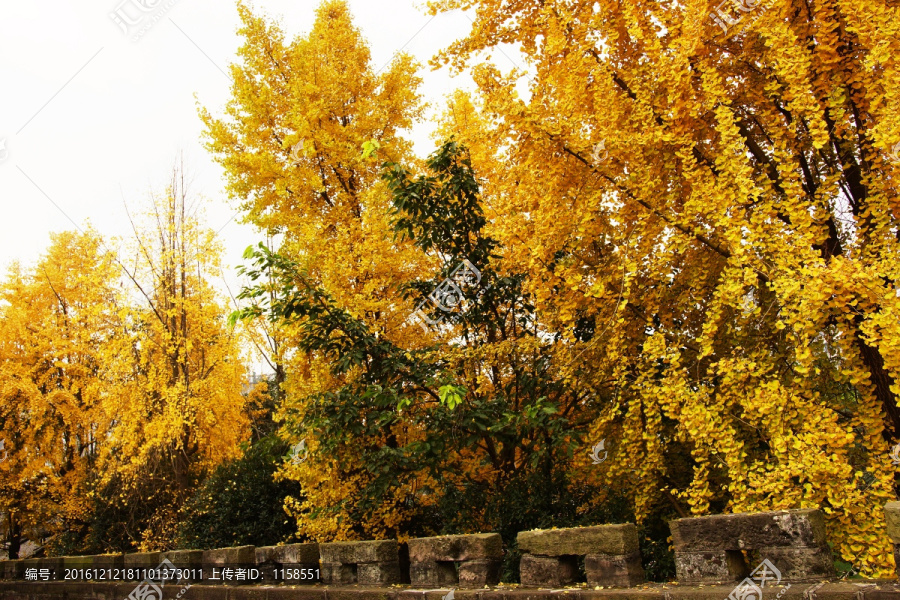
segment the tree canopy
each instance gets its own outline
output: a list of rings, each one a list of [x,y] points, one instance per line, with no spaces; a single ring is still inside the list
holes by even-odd
[[[438,134],[446,141],[424,166],[396,152],[381,152],[384,184],[362,199],[355,248],[366,247],[367,288],[354,271],[332,278],[356,253],[322,256],[322,243],[251,251],[248,319],[264,314],[294,331],[297,367],[288,377],[284,432],[292,441],[307,440],[311,459],[284,472],[312,488],[306,501],[293,506],[300,530],[316,537],[418,532],[425,527],[417,516],[480,481],[502,496],[498,482],[518,469],[546,469],[545,481],[612,489],[626,498],[635,519],[805,506],[824,510],[837,556],[871,573],[885,569],[891,559],[880,507],[896,493],[888,449],[898,441],[898,231],[897,164],[890,161],[891,142],[900,138],[897,116],[896,8],[886,3],[792,2],[745,5],[729,14],[702,4],[470,0],[431,2],[432,11],[473,10],[473,30],[434,60],[474,75],[478,93],[451,95]],[[261,109],[249,77],[235,83],[230,126],[209,120],[210,147],[234,177],[231,192],[252,207],[269,188],[302,204],[288,212],[305,217],[295,230],[350,236],[351,227],[331,227],[332,208],[316,197],[326,177],[292,186],[303,166],[266,174],[265,185],[251,186],[234,161],[253,146],[248,124],[283,111]],[[308,46],[322,39],[347,40],[326,27],[343,2],[325,2],[310,36],[286,45],[277,30],[257,24],[237,72],[265,62],[287,69]],[[462,258],[477,266],[487,292],[444,313],[430,302]],[[482,55],[509,43],[520,51],[524,69],[504,74]],[[321,134],[357,130],[336,110]],[[475,529],[494,522],[472,518],[465,524],[436,520],[431,527]],[[362,61],[332,76],[364,79],[371,69]],[[590,449],[603,440],[611,458],[600,466],[590,463]],[[577,507],[583,516],[608,497],[601,493]],[[403,319],[414,312],[431,330],[416,329]],[[485,515],[501,501],[484,503]]]

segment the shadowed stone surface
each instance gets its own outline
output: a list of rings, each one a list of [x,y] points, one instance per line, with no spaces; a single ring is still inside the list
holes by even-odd
[[[749,575],[749,569],[740,553],[731,551],[691,552],[680,552],[676,550],[675,555],[676,572],[678,581],[688,583],[697,582],[738,581]]]
[[[387,585],[401,583],[403,578],[401,573],[399,561],[389,561],[370,563],[361,563],[357,564],[357,582],[361,585]]]
[[[322,562],[351,564],[358,563],[370,563],[399,560],[399,543],[395,540],[384,540],[382,541],[336,542],[319,544],[320,557]]]
[[[88,569],[93,567],[93,556],[66,556],[64,557],[60,557],[62,562],[62,568],[66,570],[73,569]]]
[[[754,549],[783,546],[822,547],[825,543],[824,515],[818,510],[808,509],[797,510],[719,515],[678,519],[669,522],[675,549],[680,552],[693,552]]]
[[[322,568],[322,583],[357,583],[364,585],[398,584],[409,581],[408,572],[408,562],[406,545],[401,546],[396,540],[385,540],[381,541],[339,542],[319,544],[319,549]]]
[[[348,564],[328,562],[320,562],[322,582],[329,585],[334,585],[353,584],[357,583],[357,568],[356,564]]]
[[[163,552],[148,552],[146,553],[132,553],[124,555],[123,565],[125,569],[139,570],[156,568],[163,561]]]
[[[258,565],[269,564],[274,564],[278,565],[289,564],[318,565],[319,559],[319,545],[315,543],[300,543],[296,544],[289,544],[274,546],[256,547],[256,561]]]
[[[563,556],[557,557],[535,556],[526,554],[521,557],[520,568],[520,581],[523,586],[550,586],[557,587],[574,583],[578,575],[577,561],[575,556]]]
[[[204,550],[177,550],[162,553],[160,561],[167,560],[174,564],[176,568],[186,569],[193,568],[202,568]],[[153,569],[160,564],[158,563],[152,566]]]
[[[103,554],[93,556],[93,567],[103,569],[122,569],[125,563],[124,560],[125,554]]]
[[[629,523],[627,524],[545,530],[526,531],[518,533],[517,540],[519,549],[532,555],[549,556],[600,554],[627,555],[639,550],[636,525]]]
[[[23,561],[24,569],[46,569],[55,574],[57,578],[63,577],[63,557],[57,557],[55,558],[38,558],[26,559]]]
[[[310,569],[319,570],[321,578],[318,544],[314,543],[299,543],[274,546],[257,547],[255,552],[256,556],[256,563],[262,573],[264,581],[269,582],[277,581],[275,575],[275,569],[282,568],[287,565],[292,569]],[[314,577],[307,579],[292,579],[291,582],[297,584],[313,584],[319,582]]]
[[[824,579],[834,575],[834,568],[830,550],[826,548],[759,548],[761,559],[769,559],[781,573],[783,581],[814,581]]]
[[[252,567],[256,565],[256,549],[254,545],[208,550],[202,551],[202,561],[203,577],[206,582],[213,585],[229,583],[223,572],[223,568]],[[230,581],[235,584],[246,584],[246,581]]]
[[[501,560],[485,559],[487,560],[470,560],[460,563],[458,575],[460,587],[480,587],[496,585],[500,580]]]
[[[410,539],[408,543],[410,561],[414,563],[428,561],[458,561],[480,559],[503,559],[503,545],[501,535],[494,533],[484,533],[486,534],[454,535]]]
[[[7,580],[24,579],[24,560],[17,559],[15,560],[8,560],[0,562],[0,577]]]
[[[434,561],[429,561],[411,562],[410,567],[410,574],[411,584],[415,586],[424,586],[431,587],[435,586],[454,585],[458,583],[458,577],[454,562]]]
[[[645,576],[639,551],[628,555],[603,555],[590,554],[585,556],[585,568],[588,584],[593,585],[624,587],[632,587],[644,582]]]
[[[204,565],[217,566],[251,565],[256,563],[256,547],[250,545],[245,546],[217,549],[202,551],[202,561]]]

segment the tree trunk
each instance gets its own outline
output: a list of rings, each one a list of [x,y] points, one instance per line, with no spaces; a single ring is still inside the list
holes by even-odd
[[[884,437],[889,443],[893,443],[900,438],[900,409],[898,409],[896,397],[890,387],[895,383],[893,377],[884,367],[884,361],[877,348],[868,344],[859,328],[863,317],[857,316],[856,321],[855,341],[864,364],[869,372],[872,384],[874,385],[876,397],[881,404],[886,418]]]
[[[11,512],[8,515],[8,529],[7,533],[8,555],[8,560],[15,560],[19,558],[19,554],[22,542],[21,527],[19,523]]]

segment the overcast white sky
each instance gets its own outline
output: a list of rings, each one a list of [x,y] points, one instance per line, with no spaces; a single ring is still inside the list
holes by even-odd
[[[146,201],[150,189],[164,190],[166,176],[180,151],[194,177],[193,192],[204,195],[208,225],[222,232],[228,265],[237,266],[244,247],[260,239],[250,226],[229,222],[237,208],[225,195],[221,168],[212,161],[200,144],[201,124],[197,116],[194,95],[215,113],[220,113],[230,93],[226,66],[236,59],[238,20],[233,0],[46,0],[31,2],[0,1],[0,254],[0,270],[14,260],[32,263],[49,243],[48,233],[91,224],[105,236],[127,236],[130,232],[122,197],[134,211]],[[432,18],[413,0],[349,0],[357,23],[369,42],[377,69],[403,47],[425,65],[433,54],[467,32],[471,22],[461,11]],[[310,31],[318,0],[255,0],[255,9],[280,20],[289,37]],[[110,16],[113,12],[135,18],[140,5],[169,9],[137,42],[128,38]],[[423,66],[424,97],[438,109],[444,96],[457,87],[472,88],[468,78],[451,79],[447,70],[436,72]],[[424,156],[433,149],[430,122],[413,132],[417,151]],[[237,280],[232,267],[228,280],[233,289]]]

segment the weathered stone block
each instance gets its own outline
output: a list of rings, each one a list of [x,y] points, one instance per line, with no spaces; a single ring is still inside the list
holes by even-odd
[[[198,550],[179,550],[175,551],[170,551],[162,553],[160,561],[155,565],[148,568],[156,568],[163,560],[167,560],[174,564],[176,568],[185,569],[198,568],[202,567],[204,551]]]
[[[494,533],[484,533],[486,534],[452,535],[411,539],[408,543],[410,560],[412,563],[430,561],[457,561],[481,559],[500,559],[503,555],[503,545],[501,535]]]
[[[321,562],[350,564],[361,563],[373,563],[389,561],[397,561],[399,557],[399,543],[395,540],[378,541],[336,542],[319,544]]]
[[[788,546],[819,547],[825,544],[825,530],[823,513],[815,508],[781,511],[717,515],[679,519],[669,522],[676,552],[700,552],[730,550],[758,549],[764,547],[784,547]]]
[[[319,559],[319,545],[316,543],[298,543],[274,546],[260,547],[256,547],[256,563],[260,565],[263,564],[275,564],[279,565],[288,564],[318,565]]]
[[[357,583],[357,564],[347,564],[323,561],[320,564],[322,582],[327,585],[332,585],[353,584]]]
[[[0,574],[5,580],[9,580],[11,581],[24,579],[24,560],[18,559],[14,560],[9,560],[3,561],[3,570]]]
[[[203,581],[200,577],[203,567],[203,550],[181,550],[174,551],[162,552],[158,562],[154,564],[150,564],[147,568],[152,570],[158,568],[170,569],[174,568],[180,571],[176,575],[181,575],[184,585],[189,581],[193,581],[199,583]]]
[[[501,563],[500,559],[477,559],[463,561],[459,563],[458,579],[458,585],[461,587],[479,588],[487,585],[491,586],[499,583]]]
[[[412,585],[432,587],[437,587],[447,585],[454,585],[458,583],[458,578],[455,564],[451,562],[431,560],[427,561],[411,562],[410,567],[410,577]]]
[[[521,557],[520,568],[520,581],[523,586],[550,586],[557,587],[567,585],[575,582],[578,574],[577,560],[575,556],[559,556],[551,557],[526,554]]]
[[[256,546],[246,546],[208,550],[202,552],[202,558],[203,578],[211,585],[230,583],[247,583],[227,580],[222,571],[227,568],[231,569],[252,567],[256,566]]]
[[[126,576],[131,576],[130,579],[135,580],[142,579],[136,573],[149,569],[154,569],[162,563],[164,552],[148,552],[146,553],[132,553],[124,555],[123,562]]]
[[[101,555],[95,555],[92,557],[93,561],[93,567],[100,569],[122,569],[124,566],[124,554],[103,554]]]
[[[828,578],[835,575],[832,553],[829,548],[827,546],[818,548],[786,548],[780,547],[759,549],[761,559],[769,559],[781,573],[784,581],[814,581]]]
[[[532,555],[551,556],[599,554],[626,555],[639,551],[637,529],[633,523],[614,525],[607,525],[549,530],[538,530],[519,532],[517,538],[519,550]]]
[[[295,573],[297,569],[319,569],[319,558],[318,543],[300,543],[256,548],[256,564],[262,573],[263,581],[268,582],[276,581],[275,570],[287,566]],[[315,577],[303,578],[299,577],[290,579],[291,584],[313,584],[319,582]],[[289,574],[279,574],[279,581],[282,577],[287,578]]]
[[[679,582],[694,583],[711,583],[719,581],[725,582],[738,581],[749,575],[749,570],[740,552],[734,551],[690,552],[680,552],[676,550],[675,555],[676,576]]]
[[[256,563],[256,546],[244,546],[218,549],[202,551],[202,561],[204,565],[215,566],[224,566],[251,565]]]
[[[361,585],[386,585],[403,583],[399,561],[395,560],[391,561],[387,561],[370,563],[357,563],[357,582]]]
[[[55,574],[57,579],[61,579],[63,575],[63,557],[52,557],[50,558],[26,559],[26,564],[34,560],[34,564],[29,566],[37,566],[38,569],[49,569],[51,573]]]
[[[585,556],[585,568],[588,584],[594,586],[599,585],[603,586],[630,587],[637,585],[645,581],[645,575],[642,565],[640,552],[634,552],[627,555],[590,554]]]
[[[59,559],[62,561],[62,568],[65,570],[81,570],[93,568],[93,556],[66,556]],[[75,579],[81,579],[80,574]]]
[[[887,534],[894,544],[900,544],[900,502],[896,501],[891,501],[886,504],[884,508],[887,530]]]
[[[39,568],[40,563],[40,559],[29,558],[31,559],[23,559],[23,566],[25,570],[30,569]]]

